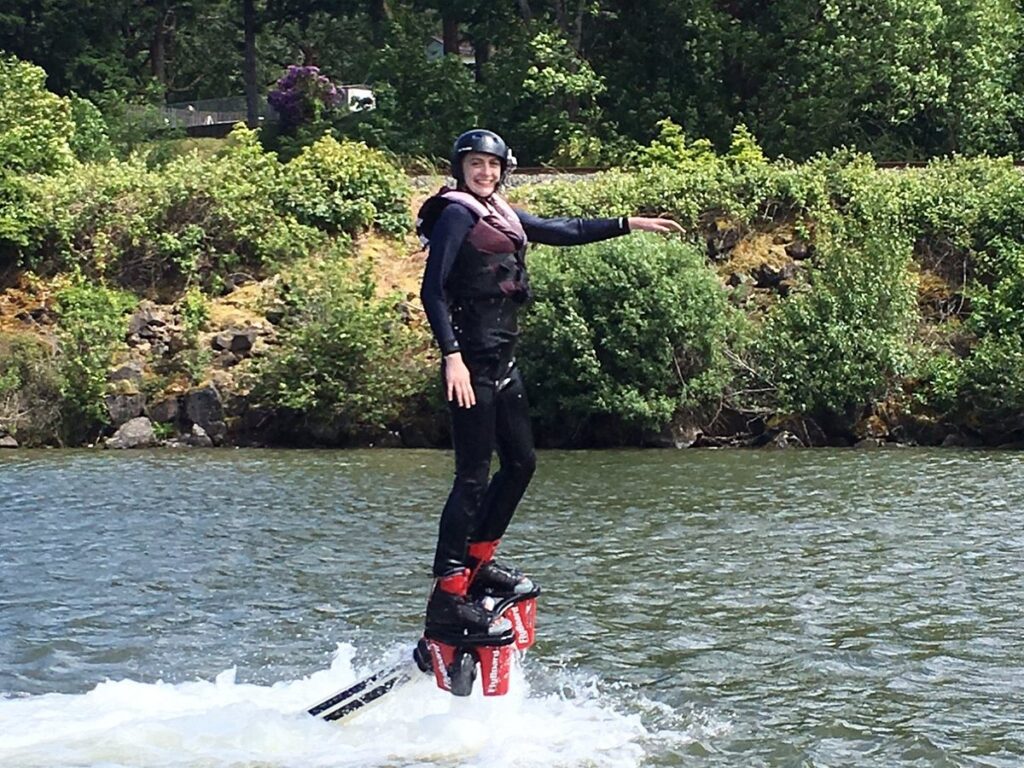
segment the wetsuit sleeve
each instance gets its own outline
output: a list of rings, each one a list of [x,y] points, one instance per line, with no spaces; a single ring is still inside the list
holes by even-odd
[[[517,209],[516,213],[522,224],[529,241],[543,244],[559,246],[580,245],[600,241],[629,233],[628,220],[624,218],[599,218],[595,219],[573,218],[541,218]]]
[[[420,297],[431,328],[441,350],[444,355],[459,351],[459,345],[451,324],[449,302],[445,286],[453,268],[459,251],[465,239],[475,223],[473,215],[463,205],[449,204],[439,216],[431,233],[428,255],[421,287]]]

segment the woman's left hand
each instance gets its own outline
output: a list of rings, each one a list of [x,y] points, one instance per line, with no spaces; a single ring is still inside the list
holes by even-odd
[[[684,230],[681,225],[671,219],[663,218],[629,217],[628,222],[630,231],[645,231],[661,233],[676,233],[683,234]]]

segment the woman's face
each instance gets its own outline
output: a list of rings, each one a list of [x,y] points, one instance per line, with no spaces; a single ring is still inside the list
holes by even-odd
[[[501,162],[497,156],[478,152],[470,152],[463,158],[463,175],[467,187],[471,192],[479,197],[486,198],[493,194],[501,177]]]

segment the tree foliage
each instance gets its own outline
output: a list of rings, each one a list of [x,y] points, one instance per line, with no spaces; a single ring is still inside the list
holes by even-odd
[[[507,134],[524,162],[607,162],[652,139],[658,122],[669,118],[688,135],[706,137],[721,152],[738,124],[759,136],[767,154],[801,160],[842,145],[892,160],[923,158],[950,153],[1021,153],[1024,139],[1024,26],[1020,4],[1011,0],[889,0],[873,3],[838,0],[783,0],[776,2],[689,0],[598,1],[588,0],[520,0],[513,4],[476,0],[367,0],[363,2],[255,0],[256,81],[265,97],[287,66],[316,67],[335,83],[371,83],[378,97],[377,112],[319,126],[407,155],[444,156],[452,137],[472,124],[484,123]],[[10,12],[0,12],[0,47],[46,69],[49,87],[62,96],[75,92],[99,105],[109,118],[125,120],[120,105],[242,95],[242,5],[228,0],[122,0],[91,2],[15,0]],[[448,56],[428,62],[425,49],[433,35],[444,39]],[[460,47],[476,60],[464,64]]]

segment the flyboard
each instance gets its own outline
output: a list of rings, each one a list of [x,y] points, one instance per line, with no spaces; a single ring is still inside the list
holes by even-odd
[[[530,592],[506,597],[496,602],[490,597],[481,598],[495,616],[495,620],[508,619],[512,627],[499,635],[473,635],[466,633],[426,632],[404,659],[395,664],[377,670],[344,689],[337,692],[307,709],[308,714],[327,721],[344,722],[384,696],[425,674],[433,674],[437,687],[456,696],[467,696],[471,694],[479,666],[483,696],[499,696],[507,693],[513,656],[524,653],[535,641],[536,598],[541,594],[539,586]]]

